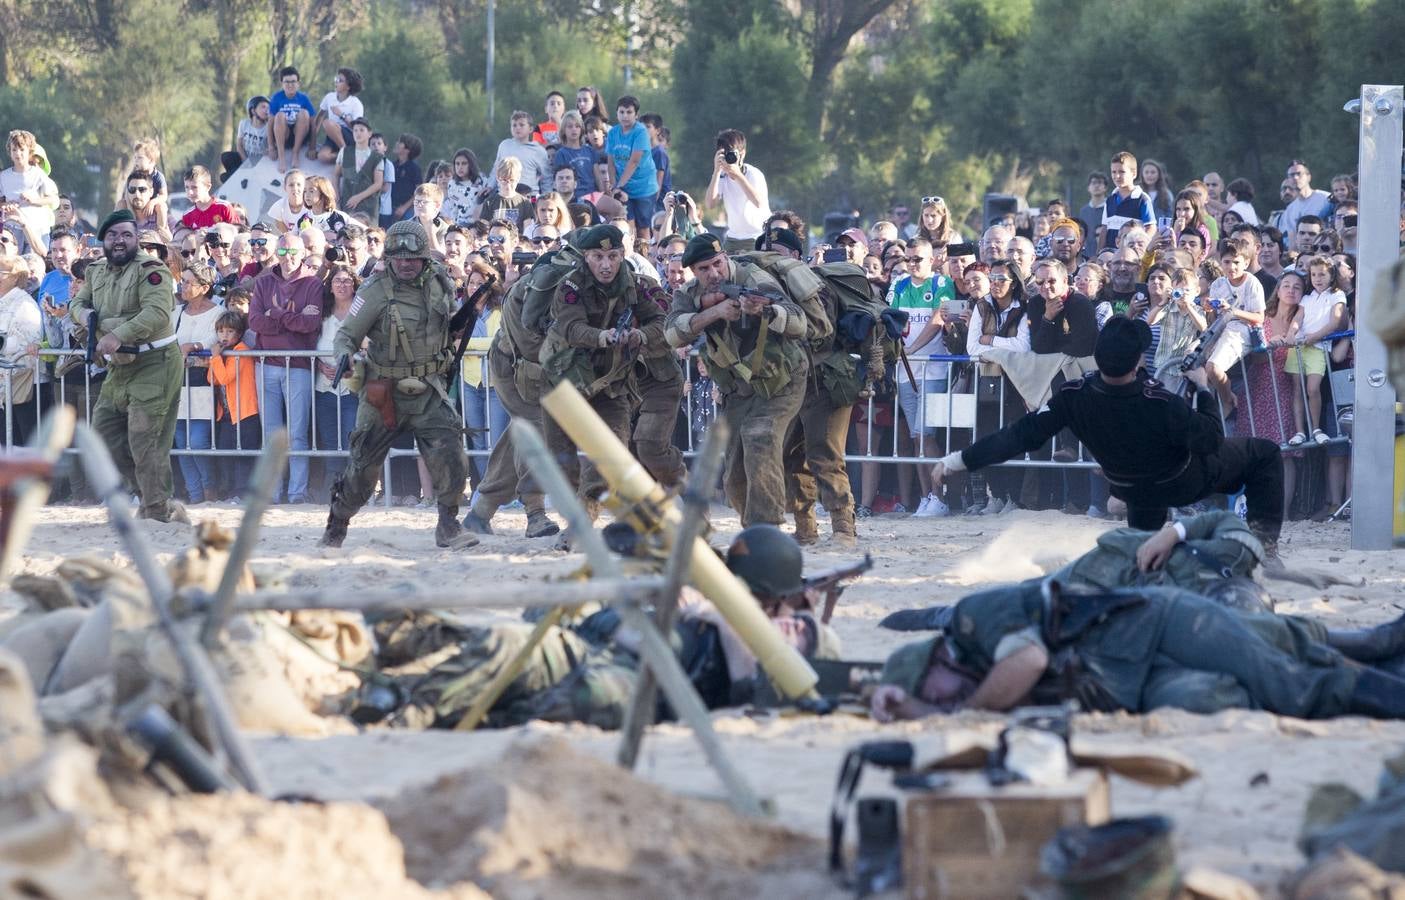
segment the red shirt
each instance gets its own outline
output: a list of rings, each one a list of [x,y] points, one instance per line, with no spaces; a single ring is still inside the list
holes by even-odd
[[[229,204],[217,199],[213,199],[209,206],[202,211],[198,206],[192,208],[181,217],[181,225],[191,229],[204,229],[220,223],[232,223],[237,224],[234,210]]]
[[[531,140],[541,145],[545,145],[559,142],[558,132],[560,127],[555,123],[548,120],[537,125],[531,137]]]

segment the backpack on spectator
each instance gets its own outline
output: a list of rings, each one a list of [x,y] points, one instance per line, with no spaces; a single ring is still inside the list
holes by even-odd
[[[826,312],[819,293],[824,289],[824,281],[803,262],[780,253],[765,251],[751,251],[732,256],[739,265],[759,268],[777,281],[790,299],[801,307],[807,319],[806,340],[812,353],[828,352],[833,342],[834,326]]]

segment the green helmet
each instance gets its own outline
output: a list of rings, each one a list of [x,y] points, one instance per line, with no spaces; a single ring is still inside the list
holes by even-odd
[[[804,590],[803,571],[803,554],[798,543],[774,525],[760,524],[748,527],[738,534],[729,547],[726,560],[728,568],[748,586],[752,593],[758,597],[790,597]]]
[[[397,221],[386,231],[383,255],[387,258],[411,258],[427,260],[431,259],[429,241],[423,226],[417,221]]]

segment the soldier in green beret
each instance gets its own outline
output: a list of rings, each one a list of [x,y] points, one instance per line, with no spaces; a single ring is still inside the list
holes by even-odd
[[[803,343],[808,322],[801,308],[785,296],[780,284],[759,268],[738,263],[725,256],[720,239],[705,233],[690,239],[681,262],[692,270],[695,280],[676,290],[666,322],[666,337],[672,347],[689,347],[702,336],[701,355],[721,395],[721,412],[731,429],[725,483],[730,504],[739,512],[743,526],[761,523],[777,525],[785,520],[786,496],[783,460],[783,442],[804,400],[809,363]]]
[[[126,483],[135,485],[141,502],[140,516],[161,521],[190,522],[182,505],[172,498],[172,473],[170,457],[176,425],[176,413],[182,381],[183,358],[176,341],[173,322],[174,298],[169,270],[159,259],[139,249],[136,222],[130,210],[117,210],[104,220],[98,232],[105,256],[90,265],[82,289],[69,305],[69,315],[77,326],[75,333],[95,330],[95,354],[109,367],[90,421],[102,437]]]
[[[664,341],[664,311],[654,297],[656,285],[635,275],[626,262],[623,235],[616,226],[605,224],[589,228],[575,241],[586,263],[560,282],[551,303],[550,324],[538,358],[550,385],[571,381],[624,444],[630,443],[631,394],[638,389],[634,369],[641,360],[660,359],[663,373],[675,375],[661,382],[665,391],[671,387],[670,430],[682,395],[681,373]],[[580,473],[576,446],[554,420],[545,416],[543,422],[547,445],[591,507],[609,486],[591,463]],[[671,484],[682,480],[681,455],[665,480]]]

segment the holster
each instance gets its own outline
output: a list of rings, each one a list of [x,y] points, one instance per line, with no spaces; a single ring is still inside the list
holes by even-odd
[[[380,412],[383,425],[388,429],[395,429],[397,419],[394,396],[395,379],[380,378],[367,380],[365,387],[365,400]]]

